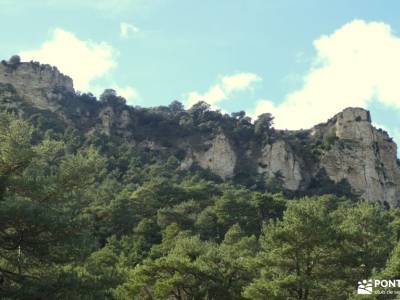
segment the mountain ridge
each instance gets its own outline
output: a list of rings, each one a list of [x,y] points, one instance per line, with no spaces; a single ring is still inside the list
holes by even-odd
[[[234,180],[241,184],[261,182],[268,191],[275,182],[289,192],[313,193],[329,184],[350,189],[352,193],[368,201],[378,202],[391,207],[400,207],[400,169],[397,157],[397,146],[386,132],[372,126],[370,113],[362,108],[346,108],[325,122],[306,130],[277,130],[272,127],[272,115],[262,114],[253,124],[243,111],[229,115],[214,111],[204,102],[200,102],[186,111],[181,103],[174,101],[168,106],[145,108],[128,106],[124,99],[111,90],[107,90],[97,99],[91,94],[81,94],[74,91],[72,79],[64,75],[54,67],[33,62],[9,61],[0,62],[0,106],[2,110],[12,111],[24,117],[39,118],[49,129],[61,131],[68,127],[77,130],[86,138],[94,136],[117,139],[130,144],[139,149],[158,153],[162,156],[174,156],[179,162],[179,169],[185,171],[195,168],[206,170],[224,180]]]

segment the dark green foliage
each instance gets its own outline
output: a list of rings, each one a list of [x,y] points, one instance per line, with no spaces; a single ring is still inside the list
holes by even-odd
[[[374,276],[399,277],[399,259],[400,213],[396,210],[389,211],[377,205],[354,201],[347,183],[333,184],[322,173],[309,191],[315,196],[288,200],[280,173],[267,179],[247,176],[255,166],[243,164],[243,174],[232,182],[223,182],[206,171],[194,168],[189,171],[179,170],[183,153],[137,148],[117,134],[108,135],[99,131],[86,136],[76,128],[63,126],[54,114],[30,111],[30,123],[10,114],[0,114],[0,299],[181,299],[344,299],[353,297],[357,280]],[[271,115],[259,124],[257,132],[242,111],[230,117],[211,111],[207,105],[200,103],[187,112],[178,101],[169,106],[150,110],[130,108],[137,116],[136,122],[145,133],[134,133],[136,137],[161,134],[167,143],[176,128],[183,129],[178,135],[184,135],[191,131],[213,135],[222,130],[236,143],[260,133],[266,141],[282,133],[273,131]],[[303,131],[287,138],[290,148],[306,145],[310,137]],[[101,101],[110,102],[116,110],[124,107],[110,90]],[[91,114],[92,95],[79,95],[87,101],[87,113]],[[171,132],[153,133],[160,128],[167,128]],[[99,107],[105,104],[96,102]]]
[[[21,59],[20,56],[16,55],[14,55],[9,59],[8,63],[12,65],[17,65],[21,63]]]
[[[255,127],[254,130],[256,135],[264,135],[268,133],[272,126],[273,122],[273,116],[269,113],[264,113],[259,116],[255,123]]]
[[[15,295],[19,289],[22,293],[20,299],[33,297],[36,289],[55,273],[49,284],[57,284],[57,271],[67,263],[75,263],[81,261],[94,244],[86,228],[87,218],[81,211],[90,204],[89,192],[99,178],[98,176],[104,162],[100,156],[91,148],[76,154],[66,154],[64,143],[52,140],[43,140],[38,144],[32,145],[31,141],[33,129],[30,125],[12,115],[1,114],[0,119],[0,271],[5,287],[5,295]]]
[[[312,195],[316,195],[333,194],[339,196],[345,196],[351,199],[356,199],[356,197],[352,191],[350,185],[346,179],[342,179],[340,182],[336,183],[327,176],[325,169],[321,169],[312,180],[305,194]]]
[[[118,105],[124,105],[126,104],[126,100],[123,98],[117,95],[116,91],[112,89],[106,89],[100,96],[99,101],[105,104]]]

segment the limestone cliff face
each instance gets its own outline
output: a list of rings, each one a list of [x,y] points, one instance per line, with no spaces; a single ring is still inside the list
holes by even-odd
[[[312,180],[317,180],[317,174],[325,173],[332,182],[338,183],[344,180],[349,183],[353,192],[362,198],[370,201],[383,203],[392,207],[400,206],[400,168],[397,161],[397,146],[385,131],[379,130],[372,126],[369,112],[361,108],[347,108],[324,124],[318,125],[308,131],[308,143],[314,143],[319,140],[329,144],[329,149],[323,151],[315,161],[311,162],[304,157],[304,151],[297,151],[283,138],[267,144],[262,147],[259,155],[251,155],[245,159],[255,160],[258,166],[256,172],[263,175],[266,179],[277,174],[281,177],[285,188],[292,191],[306,191]],[[238,155],[232,147],[228,138],[222,134],[207,143],[211,146],[207,151],[199,152],[192,152],[182,164],[187,167],[196,162],[202,167],[209,170],[225,179],[234,177]]]
[[[179,120],[172,120],[169,110],[137,108],[126,106],[123,98],[113,96],[98,102],[93,96],[77,95],[74,90],[72,80],[53,67],[36,63],[8,63],[3,61],[0,65],[0,108],[21,110],[32,107],[39,111],[51,111],[53,116],[68,126],[74,127],[87,136],[98,132],[107,136],[116,136],[136,147],[169,155],[179,152],[180,166],[182,170],[188,170],[196,165],[211,172],[225,180],[234,180],[239,176],[263,178],[267,182],[270,177],[279,175],[283,182],[284,189],[306,192],[321,180],[320,173],[334,183],[347,181],[354,193],[367,200],[384,203],[392,207],[400,207],[400,169],[397,158],[397,147],[387,133],[372,126],[369,112],[361,108],[347,108],[326,122],[304,131],[272,131],[264,138],[254,134],[254,125],[247,123],[245,140],[234,134],[231,128],[237,124],[228,116],[213,116],[204,122],[214,122],[215,126],[210,132],[190,125],[195,115],[183,110],[173,116]]]
[[[47,65],[42,65],[38,63],[30,62],[11,64],[3,61],[0,65],[0,83],[7,84],[11,84],[15,89],[19,97],[38,108],[47,109],[54,111],[60,106],[56,103],[62,98],[60,91],[74,93],[73,83],[71,78],[62,74],[54,67]]]
[[[267,144],[262,150],[262,154],[258,161],[258,173],[264,174],[268,177],[275,176],[278,172],[280,176],[283,176],[285,188],[293,191],[301,189],[301,184],[303,180],[304,175],[302,173],[302,165],[301,158],[297,157],[288,144],[284,140],[280,140],[271,144]]]
[[[182,163],[181,166],[182,169],[188,169],[192,166],[194,162],[197,162],[199,166],[210,171],[224,179],[233,178],[237,159],[236,153],[235,153],[229,140],[225,135],[221,133],[207,143],[207,151],[190,150],[188,155]]]
[[[99,117],[100,117],[103,130],[103,134],[104,133],[109,136],[111,135],[111,131],[115,121],[115,113],[112,107],[107,107],[101,111],[99,115]]]
[[[397,206],[400,198],[400,170],[397,164],[397,146],[385,132],[377,129],[372,126],[369,112],[360,108],[348,108],[338,114],[324,126],[316,129],[320,133],[334,135],[335,140],[330,149],[321,158],[319,167],[324,169],[330,178],[336,182],[346,179],[350,184],[354,191],[359,194],[362,198],[372,201],[377,201],[388,204],[391,206]]]

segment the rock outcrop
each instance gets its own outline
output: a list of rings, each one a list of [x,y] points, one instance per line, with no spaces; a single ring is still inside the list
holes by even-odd
[[[336,182],[346,179],[353,189],[355,193],[359,194],[362,198],[372,201],[378,201],[393,206],[397,206],[400,198],[400,170],[397,164],[397,147],[387,133],[372,126],[369,112],[361,108],[348,108],[338,114],[325,125],[316,129],[323,132],[322,133],[334,135],[334,142],[329,150],[322,156],[319,164],[320,168],[324,168],[330,179]]]
[[[304,178],[302,172],[302,165],[301,158],[298,157],[286,142],[282,140],[279,140],[271,144],[267,144],[262,150],[262,154],[258,161],[258,173],[264,174],[268,177],[276,176],[278,174],[283,177],[285,189],[286,188],[293,191],[300,189]]]
[[[229,140],[223,133],[219,134],[213,139],[206,144],[208,149],[206,151],[192,150],[189,151],[188,155],[182,163],[181,166],[182,169],[188,169],[192,166],[194,162],[197,162],[199,166],[203,168],[208,170],[224,179],[232,178],[234,176],[234,172],[236,165],[237,158],[235,153]]]
[[[71,78],[60,73],[57,68],[48,65],[44,65],[34,62],[24,62],[8,63],[3,60],[0,64],[0,83],[12,85],[16,91],[18,96],[22,98],[29,103],[40,109],[46,109],[54,111],[59,108],[58,102],[60,101],[64,92],[74,93],[73,82]]]
[[[254,133],[254,125],[244,119],[245,127],[237,128],[238,132],[246,132],[245,138],[233,133],[232,124],[240,124],[234,117],[210,114],[202,124],[204,128],[193,126],[194,120],[205,113],[203,107],[196,112],[185,111],[177,106],[173,108],[173,113],[166,108],[154,109],[133,108],[125,105],[125,100],[109,90],[107,96],[98,101],[92,95],[79,95],[75,93],[71,78],[62,74],[54,67],[37,63],[22,63],[17,60],[0,63],[0,107],[8,109],[17,108],[20,102],[25,104],[17,109],[23,110],[30,107],[36,111],[51,112],[53,118],[57,118],[69,126],[73,126],[86,136],[98,133],[110,137],[119,137],[137,147],[160,153],[175,154],[180,160],[180,169],[187,170],[196,165],[211,172],[225,180],[235,180],[237,176],[264,178],[266,182],[273,176],[279,176],[286,190],[294,192],[306,192],[312,189],[313,185],[323,182],[321,174],[334,185],[346,181],[352,192],[369,201],[379,202],[392,207],[400,207],[400,169],[397,157],[397,147],[387,133],[372,126],[369,112],[361,108],[347,108],[323,124],[317,125],[309,130],[297,131],[271,131],[266,133],[264,137]],[[29,108],[25,113],[29,115]]]

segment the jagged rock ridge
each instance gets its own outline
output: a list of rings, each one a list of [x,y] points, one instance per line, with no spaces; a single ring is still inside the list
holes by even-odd
[[[73,83],[71,78],[60,73],[57,68],[46,65],[42,65],[38,63],[22,63],[12,64],[0,63],[0,83],[7,84],[11,84],[15,89],[20,97],[29,103],[41,109],[57,110],[59,106],[55,106],[56,99],[60,100],[62,96],[61,92],[67,92],[74,93]]]
[[[287,190],[305,192],[324,184],[327,180],[337,184],[347,182],[354,193],[367,200],[380,202],[392,207],[400,207],[400,170],[397,158],[397,147],[387,133],[372,126],[369,112],[361,108],[347,108],[323,124],[319,124],[308,130],[294,131],[283,131],[271,129],[262,136],[250,134],[245,139],[233,134],[223,126],[217,126],[211,130],[204,130],[192,122],[187,111],[170,107],[167,113],[162,110],[135,108],[126,105],[121,97],[113,96],[98,101],[89,95],[79,95],[75,93],[71,78],[62,74],[54,67],[37,63],[11,63],[3,61],[0,65],[0,104],[3,109],[14,110],[23,115],[32,109],[36,111],[50,111],[54,116],[70,126],[76,127],[86,135],[100,133],[106,136],[117,136],[138,147],[162,152],[177,153],[181,163],[181,169],[186,170],[196,166],[206,169],[225,180],[236,178],[242,174],[259,176],[267,180],[277,175]],[[236,121],[216,113],[207,112],[217,124],[224,122],[235,122],[247,130],[253,130],[253,125],[244,119]],[[173,111],[177,121],[172,121],[165,117]],[[158,129],[166,126],[170,129],[163,134],[158,133]]]

